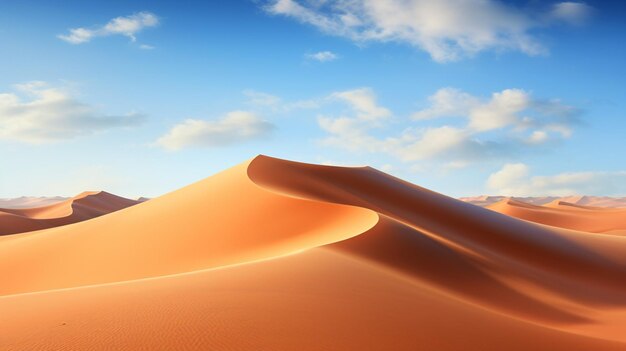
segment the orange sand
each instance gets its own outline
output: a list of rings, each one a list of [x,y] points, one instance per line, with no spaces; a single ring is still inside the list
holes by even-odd
[[[566,225],[559,211],[580,211],[591,220],[603,211],[581,208],[551,211],[549,207],[504,206],[532,213],[537,224],[471,205],[419,187],[370,168],[344,168],[303,164],[260,156],[251,161],[164,196],[110,214],[71,225],[0,237],[0,344],[0,350],[499,350],[626,350],[626,236],[601,234],[624,228],[620,216],[587,224]]]

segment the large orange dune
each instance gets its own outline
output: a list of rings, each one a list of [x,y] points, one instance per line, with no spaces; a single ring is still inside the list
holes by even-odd
[[[563,209],[541,216],[549,207],[531,208],[534,217],[523,220],[441,195],[370,168],[347,168],[312,165],[259,156],[250,161],[179,190],[124,209],[70,225],[0,237],[0,350],[626,350],[626,237],[610,233],[626,228],[624,216],[593,220],[600,211],[585,208]],[[558,211],[582,211],[594,224],[569,225]]]

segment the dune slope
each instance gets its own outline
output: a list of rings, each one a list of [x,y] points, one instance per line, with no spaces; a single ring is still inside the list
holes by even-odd
[[[626,338],[622,333],[626,318],[626,243],[623,237],[556,228],[527,222],[443,196],[369,168],[347,168],[310,165],[262,156],[180,190],[127,209],[70,226],[8,236],[0,239],[0,274],[9,279],[0,288],[0,331],[0,348],[10,350],[37,349],[103,350],[107,349],[234,350],[389,350],[431,349],[436,350],[625,350]]]

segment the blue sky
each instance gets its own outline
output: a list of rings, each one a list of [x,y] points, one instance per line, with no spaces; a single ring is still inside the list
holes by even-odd
[[[203,178],[262,153],[299,161],[343,165],[370,165],[417,184],[453,196],[488,194],[521,195],[626,195],[626,43],[626,5],[620,2],[458,1],[312,1],[223,1],[203,2],[146,1],[64,2],[64,7],[41,1],[2,2],[0,11],[0,198],[27,195],[73,195],[85,190],[102,189],[126,196],[157,196]]]

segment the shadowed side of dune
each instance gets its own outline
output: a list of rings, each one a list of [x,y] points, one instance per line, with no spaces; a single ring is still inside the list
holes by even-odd
[[[453,246],[448,245],[397,221],[384,217],[373,229],[362,235],[350,239],[326,246],[326,249],[343,253],[377,265],[391,273],[395,272],[404,275],[409,279],[429,284],[461,299],[477,303],[487,308],[531,320],[564,323],[575,323],[590,322],[585,316],[551,304],[541,300],[541,296],[535,296],[524,290],[507,285],[492,274],[495,268]]]

